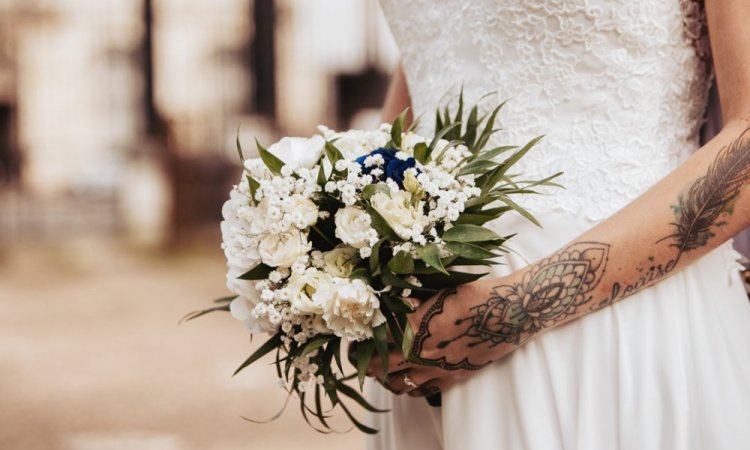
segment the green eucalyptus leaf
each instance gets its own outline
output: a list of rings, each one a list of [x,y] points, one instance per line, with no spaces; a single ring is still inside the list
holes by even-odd
[[[369,266],[372,276],[376,276],[380,274],[380,252],[381,246],[385,239],[380,239],[372,248],[371,254],[369,258]]]

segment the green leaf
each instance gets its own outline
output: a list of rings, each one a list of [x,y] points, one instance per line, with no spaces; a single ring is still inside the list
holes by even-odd
[[[369,259],[369,266],[372,276],[376,276],[380,274],[380,259],[379,257],[381,245],[386,239],[380,239],[372,248],[371,255]]]
[[[237,368],[233,374],[233,376],[271,351],[282,345],[281,338],[281,333],[277,333],[272,337],[268,340],[260,347]]]
[[[459,173],[459,176],[473,174],[484,173],[493,168],[497,167],[498,163],[492,160],[479,159],[469,163],[462,167]]]
[[[466,130],[464,134],[461,138],[466,144],[467,147],[470,148],[474,147],[475,141],[477,136],[478,118],[478,105],[475,105],[471,110],[466,125]]]
[[[240,160],[241,164],[243,164],[245,160],[243,153],[243,152],[240,141],[240,127],[238,124],[236,135],[236,147]]]
[[[498,239],[502,238],[493,231],[481,226],[469,224],[458,224],[443,233],[442,239],[447,242],[478,242]]]
[[[238,277],[238,279],[247,280],[259,280],[266,279],[270,273],[274,268],[261,263]]]
[[[336,380],[336,387],[339,392],[355,401],[366,410],[371,412],[375,412],[380,413],[387,412],[390,410],[379,409],[373,406],[359,393],[353,388],[340,380]]]
[[[390,285],[394,287],[409,289],[416,291],[428,292],[433,290],[423,286],[417,286],[410,283],[397,276],[390,271],[387,267],[381,268],[381,276],[382,280],[385,285]]]
[[[260,144],[256,138],[256,144],[258,152],[260,156],[264,163],[267,167],[273,174],[277,176],[281,174],[281,169],[284,165],[283,161],[274,155]]]
[[[423,142],[418,142],[414,147],[414,158],[422,164],[427,164],[429,161],[429,153],[427,144]]]
[[[479,246],[467,243],[459,242],[446,242],[445,248],[452,253],[459,256],[471,259],[485,259],[500,256]]]
[[[440,258],[440,251],[438,245],[431,243],[424,246],[419,246],[416,248],[417,254],[421,260],[430,266],[445,274],[448,273],[444,267]]]
[[[367,211],[371,218],[371,222],[372,226],[378,233],[382,237],[393,240],[398,239],[398,236],[388,223],[377,210],[375,210],[372,206],[368,206]]]
[[[439,289],[457,286],[478,280],[488,273],[481,273],[477,274],[453,271],[449,271],[447,276],[441,273],[421,276],[421,279],[424,284],[434,288]]]
[[[366,284],[370,284],[371,275],[369,270],[364,267],[359,267],[351,272],[348,278],[351,279],[360,279],[366,282]]]
[[[325,146],[325,151],[328,158],[335,170],[335,163],[339,160],[344,159],[342,154],[339,150],[332,142],[326,141]]]
[[[339,337],[335,343],[332,341],[328,348],[332,346],[333,359],[335,360],[339,372],[343,373],[343,370],[341,358],[341,340]]]
[[[255,196],[257,190],[260,186],[259,182],[253,178],[253,177],[248,174],[246,176],[248,183],[250,194],[250,198],[253,205],[255,205],[256,200]]]
[[[482,159],[490,160],[503,153],[514,150],[518,148],[517,146],[500,146],[486,151],[479,154],[478,157]]]
[[[304,346],[302,351],[298,357],[305,356],[318,349],[334,338],[330,335],[320,335],[322,336],[317,336],[306,342],[305,346]]]
[[[487,222],[496,219],[506,212],[507,212],[513,209],[507,205],[502,207],[492,208],[485,210],[481,210],[475,213],[468,213],[466,212],[462,213],[454,224],[466,224],[483,225]]]
[[[498,199],[498,200],[506,204],[512,208],[528,220],[537,226],[542,227],[538,221],[532,214],[522,207],[514,202],[510,199],[506,197],[502,197]]]
[[[318,170],[317,179],[317,183],[320,187],[324,187],[328,180],[325,174],[324,165],[323,167],[322,161],[323,157],[321,157],[321,158],[318,162],[319,167]]]
[[[362,195],[365,200],[368,200],[377,193],[382,193],[390,196],[390,190],[386,184],[382,183],[376,183],[374,184],[370,184],[366,186],[362,189]]]
[[[358,421],[348,409],[343,402],[337,403],[341,406],[347,416],[352,422],[355,427],[361,431],[367,434],[377,434],[378,430],[367,426]]]
[[[401,345],[402,352],[406,360],[410,360],[411,356],[411,351],[413,346],[414,340],[414,333],[411,325],[408,321],[404,329],[403,338]]]
[[[438,142],[449,133],[456,128],[460,128],[461,124],[460,122],[456,123],[453,123],[444,127],[437,132],[435,136],[432,140],[428,148],[427,154],[427,158],[429,158],[431,153],[435,148]]]
[[[398,149],[401,147],[402,140],[402,136],[403,124],[405,120],[406,115],[409,109],[407,108],[399,114],[399,115],[394,121],[391,128],[391,139]]]
[[[413,259],[409,253],[405,251],[400,251],[388,262],[387,266],[389,270],[396,274],[408,274],[413,272],[414,268],[414,263]]]
[[[187,314],[182,318],[180,319],[179,323],[187,322],[212,312],[221,311],[229,311],[229,304],[213,307],[202,310],[194,311]]]
[[[508,101],[504,101],[493,110],[488,119],[486,123],[483,131],[476,143],[475,150],[481,150],[486,144],[491,136],[498,130],[494,128],[494,124],[498,113],[507,102]]]
[[[359,381],[360,390],[362,389],[366,375],[367,368],[375,351],[375,346],[373,340],[365,340],[356,344],[356,364],[358,381]]]
[[[373,328],[373,340],[375,348],[381,360],[383,368],[382,378],[386,376],[388,372],[389,361],[388,338],[387,323],[382,324]]]

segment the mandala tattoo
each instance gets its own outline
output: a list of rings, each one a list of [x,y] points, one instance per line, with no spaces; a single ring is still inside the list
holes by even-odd
[[[484,344],[491,348],[502,343],[518,344],[541,329],[552,326],[575,313],[579,307],[591,299],[591,293],[603,276],[610,245],[598,242],[581,242],[574,244],[533,266],[525,275],[521,283],[510,285],[501,285],[494,288],[491,295],[485,302],[471,308],[469,316],[455,320],[455,325],[464,331],[450,339],[438,343],[437,348],[443,349],[460,340],[470,347]],[[442,313],[445,300],[456,291],[443,291],[423,317],[413,348],[414,354],[424,359],[421,353],[424,343],[430,336],[429,323],[437,315]],[[429,360],[448,370],[476,370],[487,364],[475,364],[467,357],[456,363],[449,362],[445,357]]]

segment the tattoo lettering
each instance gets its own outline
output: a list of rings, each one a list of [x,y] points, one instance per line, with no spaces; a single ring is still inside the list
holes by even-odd
[[[750,177],[750,129],[746,129],[739,138],[722,149],[707,170],[706,174],[696,180],[685,193],[679,196],[677,205],[672,206],[676,220],[672,224],[676,231],[656,242],[670,241],[669,245],[677,250],[676,255],[665,264],[655,264],[635,282],[629,283],[614,282],[610,297],[601,301],[600,306],[605,306],[634,293],[669,275],[675,268],[683,255],[688,252],[705,246],[715,234],[712,230],[725,224],[721,216],[733,214],[733,206],[744,185]]]

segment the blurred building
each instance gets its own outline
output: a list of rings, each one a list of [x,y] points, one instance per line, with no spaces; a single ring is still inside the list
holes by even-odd
[[[215,228],[222,200],[238,175],[234,138],[238,125],[248,148],[254,134],[268,144],[282,134],[311,134],[319,122],[346,128],[356,119],[367,123],[377,119],[377,109],[397,54],[375,0],[0,0],[0,244],[28,241],[52,241],[80,236],[125,236],[135,242],[152,245],[189,239],[193,231],[205,226]]]

